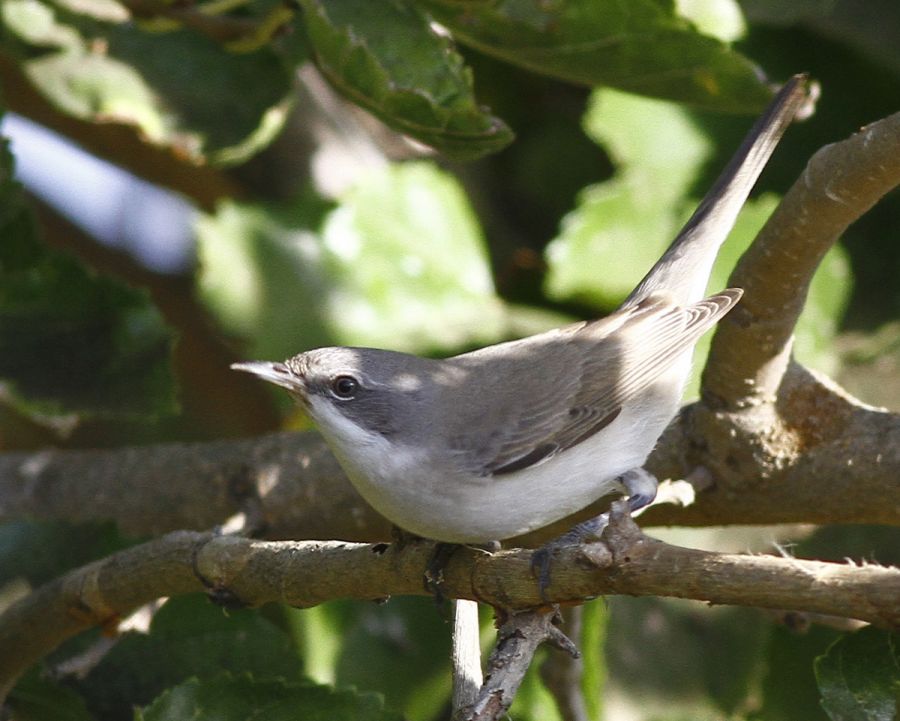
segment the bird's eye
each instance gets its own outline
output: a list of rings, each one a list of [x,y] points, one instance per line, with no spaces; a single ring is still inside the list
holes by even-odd
[[[341,375],[333,379],[331,385],[331,389],[334,395],[340,399],[350,399],[355,396],[359,387],[359,383],[354,377],[347,375]]]

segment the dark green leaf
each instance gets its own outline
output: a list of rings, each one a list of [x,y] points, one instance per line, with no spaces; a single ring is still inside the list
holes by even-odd
[[[839,40],[844,44],[857,49],[877,63],[892,69],[896,73],[900,72],[900,56],[897,52],[897,47],[900,42],[900,5],[893,0],[877,0],[861,3],[851,0],[793,0],[789,4],[779,0],[741,0],[741,7],[750,22],[781,27],[791,27],[804,26],[823,37]]]
[[[350,686],[382,693],[390,707],[402,709],[412,718],[434,718],[449,701],[451,681],[449,662],[450,650],[450,628],[429,598],[397,597],[382,605],[361,603],[345,604],[340,634],[342,641],[337,661],[335,681],[339,687]]]
[[[122,714],[135,704],[146,704],[165,689],[191,677],[210,678],[222,671],[253,674],[255,678],[302,680],[302,664],[289,637],[255,610],[223,610],[201,595],[172,598],[156,613],[148,635],[135,633],[124,636],[80,684],[92,711],[103,718]]]
[[[418,0],[457,39],[484,52],[539,73],[589,85],[608,85],[627,91],[689,103],[706,108],[738,112],[758,111],[770,96],[758,67],[717,39],[699,33],[690,22],[679,16],[674,2],[659,0],[568,0],[564,2],[538,2],[534,0],[500,0],[496,2],[459,2],[455,0]]]
[[[331,83],[354,102],[368,109],[390,126],[456,159],[473,159],[498,150],[511,142],[512,134],[502,121],[477,105],[473,93],[471,73],[453,47],[451,41],[435,32],[425,17],[412,7],[396,0],[301,0],[309,39],[318,66]]]
[[[7,521],[0,525],[0,585],[13,578],[25,578],[33,587],[45,583],[66,571],[107,555],[126,546],[113,524],[75,524],[63,522],[43,521]]]
[[[832,721],[896,721],[900,712],[900,635],[869,627],[841,637],[828,649],[827,653],[816,660],[815,673],[822,699],[822,704]]]
[[[33,669],[21,679],[10,693],[8,703],[13,712],[12,718],[16,721],[93,721],[94,717],[88,711],[82,698],[75,692],[57,684],[41,675],[37,669]]]
[[[244,721],[263,719],[269,721],[402,721],[398,714],[385,711],[379,698],[371,694],[359,694],[350,690],[337,691],[328,687],[271,680],[262,681],[246,676],[234,677],[224,674],[207,681],[192,679],[165,692],[148,707],[135,713],[137,721]]]
[[[267,144],[281,127],[292,82],[292,68],[286,66],[275,52],[267,47],[251,53],[232,53],[208,38],[186,30],[155,34],[140,31],[133,24],[111,26],[107,34],[108,55],[139,73],[142,82],[152,94],[153,104],[144,111],[155,113],[161,126],[155,140],[176,146],[198,160],[203,158],[212,163],[236,163],[245,160]]]
[[[755,611],[738,608],[708,608],[696,603],[672,599],[615,597],[610,599],[611,617],[608,627],[607,652],[611,686],[625,693],[641,710],[641,717],[649,719],[717,719],[738,717],[737,710],[753,696],[760,670],[762,640],[770,625]]]
[[[824,652],[839,634],[835,630],[814,624],[804,633],[793,632],[782,626],[774,627],[765,653],[766,669],[761,688],[762,706],[750,716],[753,721],[825,721],[827,717],[821,708],[812,666],[815,658]]]
[[[55,415],[72,412],[107,416],[152,417],[175,411],[174,385],[169,362],[172,335],[146,294],[89,272],[73,258],[43,247],[37,239],[32,218],[22,199],[20,187],[11,179],[11,157],[4,144],[0,161],[0,336],[0,381],[5,382],[8,400],[26,414]]]

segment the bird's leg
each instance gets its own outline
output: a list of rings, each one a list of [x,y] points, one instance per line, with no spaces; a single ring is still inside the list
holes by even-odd
[[[609,522],[609,512],[605,512],[597,516],[575,525],[571,530],[534,551],[531,561],[532,573],[538,580],[541,597],[545,600],[545,592],[551,581],[550,570],[553,551],[558,548],[571,545],[577,545],[599,539]],[[636,468],[626,472],[617,478],[617,482],[626,494],[629,509],[632,514],[652,503],[656,496],[658,485],[657,478],[643,468]]]
[[[424,577],[425,590],[432,595],[437,605],[441,607],[446,600],[441,589],[444,579],[444,570],[450,559],[461,545],[452,543],[437,542],[426,566]]]
[[[444,570],[455,552],[462,547],[474,548],[490,554],[500,550],[500,543],[496,541],[492,541],[482,544],[462,544],[439,542],[435,544],[434,550],[426,566],[424,581],[426,591],[432,594],[439,606],[446,600],[441,590],[441,585],[444,580]]]

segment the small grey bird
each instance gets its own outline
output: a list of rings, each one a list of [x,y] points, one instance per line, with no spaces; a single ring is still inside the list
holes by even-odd
[[[534,336],[439,360],[372,348],[328,347],[301,353],[284,362],[252,362],[232,365],[285,388],[306,408],[353,484],[367,502],[401,529],[426,538],[451,543],[481,543],[509,538],[547,525],[579,510],[611,491],[624,490],[634,511],[655,498],[657,480],[640,468],[679,407],[695,342],[739,301],[743,291],[731,288],[703,299],[714,260],[760,172],[805,98],[804,76],[795,76],[782,88],[674,242],[618,310],[602,320],[581,322]]]

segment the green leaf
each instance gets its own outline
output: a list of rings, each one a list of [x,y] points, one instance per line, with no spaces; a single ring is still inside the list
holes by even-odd
[[[761,707],[751,715],[752,721],[823,721],[827,718],[819,703],[820,698],[813,672],[813,663],[816,657],[820,656],[839,635],[835,630],[814,624],[806,632],[798,633],[781,626],[773,626],[765,657],[766,669],[761,688]]]
[[[389,707],[402,709],[410,721],[424,721],[435,718],[449,702],[451,692],[450,649],[450,629],[431,599],[418,597],[397,597],[382,605],[359,603],[343,604],[344,616],[342,627],[340,655],[336,668],[336,682],[339,687],[350,686],[377,691],[384,696]]]
[[[188,718],[197,721],[249,721],[253,719],[265,719],[269,721],[375,721],[402,721],[398,714],[385,711],[379,698],[371,694],[362,694],[348,690],[337,691],[328,687],[275,681],[260,681],[246,675],[237,677],[223,674],[213,679],[204,681],[192,679],[165,692],[147,708],[136,711],[135,721],[183,721]]]
[[[819,0],[793,0],[789,4],[779,0],[742,0],[741,5],[750,23],[761,25],[795,28],[802,27],[804,31],[820,37],[835,40],[858,51],[876,63],[888,68],[895,74],[900,72],[900,57],[896,51],[897,44],[900,39],[900,5],[887,1],[879,5],[878,12],[872,12],[872,5],[845,0],[834,2],[823,2]],[[817,76],[822,70],[817,67]]]
[[[611,616],[606,644],[606,658],[609,666],[610,684],[621,694],[625,694],[640,711],[639,718],[654,719],[707,719],[742,718],[739,711],[755,694],[760,667],[761,641],[771,625],[755,611],[747,609],[722,607],[710,609],[693,602],[673,599],[615,597],[609,600]]]
[[[131,633],[123,637],[80,684],[80,689],[88,700],[89,708],[102,718],[119,717],[135,704],[146,704],[165,689],[194,676],[204,679],[215,677],[222,671],[251,674],[258,679],[303,680],[301,663],[290,637],[256,611],[247,609],[226,611],[210,602],[205,596],[199,594],[169,599],[155,615],[148,634]]]
[[[493,288],[483,238],[462,189],[450,175],[425,162],[391,166],[367,175],[327,213],[321,201],[307,197],[279,207],[224,203],[214,216],[202,217],[197,228],[201,264],[200,287],[202,297],[228,331],[247,340],[250,357],[279,359],[315,346],[332,344],[374,346],[414,352],[453,350],[461,346],[497,342],[506,329],[506,316]]]
[[[196,160],[204,159],[213,164],[230,164],[242,162],[267,145],[281,127],[286,114],[293,78],[292,68],[286,65],[273,49],[266,47],[252,53],[231,53],[208,38],[186,30],[157,34],[144,33],[129,23],[110,27],[106,36],[109,56],[137,72],[154,101],[145,111],[155,115],[162,131],[152,138],[157,142],[174,146]]]
[[[535,2],[531,0],[499,0],[495,2],[460,2],[456,0],[418,0],[436,20],[449,29],[456,39],[481,51],[530,70],[587,85],[607,85],[632,92],[689,103],[710,109],[750,113],[760,109],[771,95],[757,66],[716,38],[700,34],[689,21],[678,15],[675,2],[659,0],[568,0],[564,2]]]
[[[174,412],[177,407],[170,367],[172,335],[146,293],[89,272],[73,258],[43,247],[37,239],[33,220],[23,200],[21,188],[11,179],[12,159],[5,144],[0,153],[0,348],[0,390],[8,401],[26,415],[55,416],[68,413],[114,417],[152,417]]]
[[[76,524],[59,521],[36,521],[16,520],[0,523],[0,586],[14,578],[25,578],[32,587],[46,583],[72,568],[78,567],[119,550],[127,545],[118,533],[114,524]]]
[[[611,309],[625,297],[659,257],[676,233],[685,211],[688,191],[710,151],[709,142],[694,125],[686,111],[669,102],[647,99],[607,89],[594,92],[585,120],[586,132],[606,148],[618,170],[611,180],[588,187],[582,193],[575,210],[562,220],[560,235],[547,246],[548,271],[546,285],[547,295],[558,300],[578,300]]]
[[[585,604],[582,608],[582,631],[579,645],[582,655],[583,668],[581,682],[581,687],[589,720],[598,721],[603,717],[603,701],[607,677],[606,651],[607,629],[610,618],[609,610],[604,600],[598,599]]]
[[[152,34],[123,16],[90,6],[83,8],[92,15],[75,14],[71,8],[54,8],[38,0],[11,0],[2,6],[2,20],[11,32],[0,34],[5,50],[21,57],[23,70],[39,91],[60,110],[81,119],[97,122],[114,121],[135,126],[148,141],[173,148],[182,156],[194,161],[225,164],[242,161],[268,143],[282,124],[292,83],[292,65],[271,45],[251,53],[233,53],[205,36],[184,29]]]
[[[332,84],[354,102],[366,108],[396,130],[405,133],[455,159],[469,160],[497,151],[510,143],[513,136],[504,123],[476,104],[470,72],[448,38],[435,32],[427,19],[413,7],[398,0],[301,0],[308,37],[319,68]]]
[[[36,669],[31,669],[17,684],[10,693],[8,703],[13,712],[12,718],[18,721],[93,721],[94,717],[88,711],[82,698],[72,690],[55,683],[44,676]]]
[[[896,721],[900,712],[900,635],[870,627],[866,627],[838,639],[825,654],[816,659],[815,666],[816,678],[822,698],[822,704],[832,721]]]

